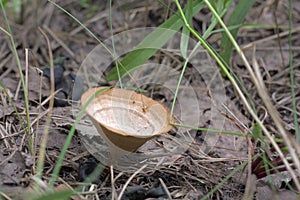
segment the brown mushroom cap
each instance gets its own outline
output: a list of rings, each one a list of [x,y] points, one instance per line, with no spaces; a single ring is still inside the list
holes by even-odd
[[[122,149],[130,152],[134,151],[144,144],[147,141],[160,134],[166,133],[172,129],[170,122],[170,112],[164,105],[148,97],[130,90],[114,88],[99,87],[90,89],[83,94],[81,98],[81,103],[83,107],[89,99],[94,96],[94,98],[85,110],[87,114],[91,119],[99,132],[110,145],[115,145]],[[104,90],[100,94],[96,96],[95,93],[100,90]]]

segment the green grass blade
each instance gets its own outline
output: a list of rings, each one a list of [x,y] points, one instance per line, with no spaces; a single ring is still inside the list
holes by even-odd
[[[137,46],[135,50],[126,55],[120,63],[121,68],[119,68],[120,77],[122,77],[129,72],[135,69],[146,62],[149,58],[155,54],[159,48],[161,48],[180,28],[184,25],[178,13],[176,13],[162,24],[160,25],[158,29],[154,31],[150,34]],[[197,13],[203,8],[204,4],[201,0],[193,2],[193,10],[192,14],[193,16]],[[109,81],[118,80],[118,76],[116,67],[114,67],[108,74],[106,78]],[[173,31],[173,35],[169,34]]]
[[[213,194],[214,193],[223,185],[235,174],[239,171],[243,169],[248,163],[248,161],[245,161],[245,162],[238,166],[229,174],[216,186],[208,193],[203,197],[202,196],[201,200],[211,199],[211,197]]]
[[[230,131],[219,130],[213,129],[204,128],[200,127],[195,127],[191,126],[178,123],[171,123],[171,125],[178,127],[182,127],[184,128],[196,130],[201,131],[206,131],[212,133],[219,133],[231,135],[243,137],[247,136],[243,133]],[[251,137],[250,135],[249,137]]]
[[[187,50],[190,33],[190,30],[185,26],[183,26],[183,27],[180,46],[181,53],[185,60],[183,67],[181,71],[180,77],[177,83],[176,92],[175,90],[174,98],[171,109],[170,116],[172,116],[174,110],[175,104],[177,100],[177,96],[179,91],[179,87],[180,85],[188,63],[189,59],[186,52]],[[212,18],[212,22],[208,28],[205,32],[203,38],[205,39],[211,35],[212,31],[215,27],[217,25],[217,21],[215,17],[213,15]],[[223,2],[219,3],[218,4],[221,15],[222,17],[227,11],[229,6],[232,2],[232,0],[228,1],[230,2],[226,1],[227,4],[223,4]],[[187,4],[187,9],[185,13],[186,17],[185,16],[186,20],[189,24],[192,24],[192,15],[188,14],[192,8],[191,6],[192,4],[188,5]],[[192,52],[201,45],[201,42],[198,42],[197,44],[192,51]],[[190,1],[187,3],[191,3]],[[193,53],[189,54],[192,55],[192,54]]]
[[[55,6],[66,14],[70,17],[81,26],[96,40],[99,44],[113,56],[113,54],[107,46],[103,44],[101,40],[90,30],[82,23],[75,17],[69,12],[62,7],[57,4],[53,1],[52,0],[48,0],[48,2],[49,2]]]
[[[120,84],[120,88],[123,88],[122,79],[121,81],[120,73],[120,69],[119,69],[120,67],[118,62],[117,57],[115,46],[113,30],[113,25],[112,27],[113,22],[112,15],[112,0],[110,0],[109,3],[109,25],[111,37],[111,41],[113,50],[113,59],[115,63],[116,68],[119,82]]]
[[[213,32],[213,30],[217,24],[218,22],[214,15],[213,14],[211,22],[209,26],[205,32],[204,31],[203,38],[206,39],[211,35],[211,34],[215,32],[214,30]],[[228,9],[232,3],[233,1],[234,0],[230,0],[223,3],[222,1],[222,4],[225,4],[222,6],[222,10],[219,11],[220,15],[220,17],[222,17],[227,13]],[[219,9],[221,9],[220,7]]]
[[[110,88],[111,87],[107,87],[97,91],[94,96],[91,96],[86,103],[82,108],[76,118],[69,132],[63,147],[59,156],[56,164],[52,173],[52,175],[49,181],[49,189],[51,189],[52,188],[57,177],[61,168],[65,155],[70,144],[73,136],[76,130],[76,127],[80,120],[83,116],[87,107],[92,101],[95,97],[104,91]]]
[[[5,23],[7,27],[7,31],[9,34],[9,36],[10,42],[12,46],[12,50],[16,60],[19,74],[20,75],[21,83],[23,91],[24,96],[25,106],[26,117],[27,127],[26,131],[29,136],[31,132],[31,125],[29,113],[29,102],[28,97],[27,90],[24,77],[21,66],[21,64],[17,51],[12,33],[7,16],[2,1],[0,1],[0,7],[1,7]],[[28,137],[28,144],[30,153],[32,154],[32,141],[31,137]]]
[[[20,115],[20,113],[19,113],[17,108],[13,100],[9,95],[7,92],[7,88],[6,87],[0,79],[0,87],[4,92],[5,94],[8,98],[9,103],[12,105],[15,112],[17,116],[17,118],[19,122],[20,124],[21,122],[21,126],[23,130],[27,130],[25,129],[27,128],[24,120]]]
[[[3,199],[2,195],[3,196],[1,193],[2,193],[2,184],[0,184],[0,200],[4,200]],[[2,180],[2,177],[0,175],[0,180]]]
[[[261,127],[260,128],[259,124],[255,123],[253,126],[253,130],[252,133],[255,138],[259,138],[262,142],[263,141],[263,137]]]
[[[187,59],[187,53],[189,37],[190,35],[190,31],[184,26],[183,25],[181,38],[180,45],[180,50],[183,57],[183,58]],[[192,24],[192,13],[193,7],[192,0],[188,0],[187,4],[187,8],[185,12],[186,20],[187,18],[188,23]]]
[[[9,0],[1,0],[1,1],[3,5],[4,7],[8,1]]]
[[[294,76],[295,76],[293,68],[293,60],[292,41],[292,28],[293,24],[292,19],[292,5],[293,1],[291,0],[289,0],[289,38],[288,36],[289,44],[289,59],[290,77],[291,91],[292,101],[292,105],[294,122],[296,138],[297,142],[300,143],[300,133],[298,120],[297,113],[296,98],[295,89],[295,85]]]
[[[229,66],[229,63],[225,61],[223,57],[208,43],[207,44],[209,47],[223,64],[234,78],[235,79],[242,90],[246,95],[248,100],[252,107],[256,114],[256,109],[254,105],[254,103],[251,96],[242,83],[236,75],[231,69]],[[212,17],[212,21],[210,25],[203,35],[203,39],[207,39],[212,33],[216,33],[221,31],[225,31],[223,29],[213,30],[217,24],[219,22],[218,21],[214,15]],[[219,1],[217,5],[215,5],[218,9],[218,10],[220,17],[223,17],[226,13],[233,2],[233,0],[226,0],[226,1],[219,3]],[[239,25],[235,25],[228,27],[230,30],[234,30],[239,28],[240,27],[245,25],[237,24]],[[224,73],[224,71],[221,67],[221,72]],[[247,24],[250,26],[252,25]],[[257,26],[260,27],[262,26]]]
[[[250,9],[253,5],[255,1],[256,0],[240,0],[239,2],[232,13],[227,24],[227,26],[234,26],[242,24],[244,20],[246,15]],[[232,43],[228,37],[226,33],[223,33],[221,41],[221,48],[223,49],[221,53],[220,53],[226,63],[229,63],[232,53],[233,48],[233,44]],[[236,39],[237,38],[238,28],[236,29],[231,30],[231,33],[234,39]]]
[[[71,190],[65,190],[63,191],[47,192],[41,196],[37,197],[32,197],[29,199],[34,200],[64,200],[69,199],[73,194],[74,196],[75,192]]]

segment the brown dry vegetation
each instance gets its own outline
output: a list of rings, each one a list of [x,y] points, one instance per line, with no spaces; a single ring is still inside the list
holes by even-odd
[[[48,46],[44,37],[38,28],[42,29],[49,38],[54,59],[63,56],[68,58],[64,63],[65,75],[76,72],[87,55],[98,43],[81,26],[51,3],[33,1],[24,6],[22,14],[16,16],[7,9],[7,13],[23,72],[25,72],[25,48],[29,49],[28,91],[31,131],[29,136],[22,125],[26,120],[25,104],[20,83],[20,76],[9,39],[4,32],[0,31],[0,79],[7,89],[7,93],[0,89],[0,174],[2,197],[23,198],[23,193],[30,193],[37,180],[32,177],[36,174],[37,160],[42,136],[46,127],[48,103],[40,107],[41,101],[50,95],[48,79],[41,77],[37,69],[41,69],[49,63]],[[124,195],[124,199],[141,199],[142,197],[184,199],[198,199],[209,192],[244,161],[248,159],[249,149],[259,153],[260,142],[243,137],[222,134],[213,149],[208,152],[202,152],[200,145],[204,137],[201,131],[197,131],[195,140],[186,152],[168,157],[148,165],[156,167],[143,170],[132,179]],[[286,129],[295,135],[290,88],[289,60],[287,28],[288,22],[288,1],[279,1],[276,8],[274,1],[257,1],[246,17],[246,23],[264,24],[266,28],[241,28],[237,41],[251,62],[253,57],[257,60],[270,97],[280,115]],[[133,28],[158,26],[170,15],[169,11],[157,2],[143,1],[117,1],[112,7],[113,19],[112,29],[115,34]],[[42,181],[39,185],[46,188],[57,159],[75,118],[72,114],[72,105],[61,107],[55,106],[52,111]],[[58,190],[70,187],[74,188],[80,185],[82,180],[81,174],[82,166],[92,167],[96,162],[82,143],[79,130],[76,131],[67,152],[59,176],[54,187]],[[109,1],[88,1],[88,6],[84,7],[77,1],[55,1],[87,26],[99,39],[104,40],[110,36]],[[218,111],[225,121],[222,130],[245,133],[253,129],[254,122],[228,80],[224,78],[227,100],[223,109]],[[248,73],[238,55],[234,53],[231,63],[232,69],[243,83],[253,100],[259,115],[271,132],[276,134],[273,122],[254,86]],[[113,183],[118,194],[135,170],[130,169],[121,172],[116,170],[113,175],[109,166],[103,170],[93,189],[87,197],[91,199],[97,196],[101,199],[111,198],[112,191],[111,176],[118,177]],[[294,32],[292,36],[297,115],[300,124],[300,55],[299,46],[300,2],[294,0],[293,20]],[[297,199],[296,194],[287,187],[285,181],[293,186],[290,176],[286,173],[285,178],[276,177],[273,188],[264,180],[257,181],[255,199],[272,199],[276,193],[287,199]],[[213,195],[210,199],[240,199],[244,196],[248,170],[247,167],[227,180]],[[211,13],[205,9],[194,17],[193,25],[200,33],[209,25]],[[203,100],[200,106],[202,110],[210,109],[211,104],[204,102],[209,98],[202,86],[196,95]],[[170,105],[172,100],[166,90],[157,91],[156,99],[165,98],[165,104]],[[216,128],[209,121],[209,114],[202,112],[201,127]],[[208,39],[217,48],[220,43],[221,33],[217,33]],[[195,86],[204,85],[188,70],[186,76],[191,78]],[[34,152],[30,152],[30,137],[36,146]],[[7,27],[1,14],[0,27]],[[175,65],[171,56],[165,61],[171,65]],[[164,144],[164,138],[157,138],[156,143]],[[276,24],[285,28],[275,30]],[[72,197],[79,200],[86,195]],[[10,95],[14,103],[10,102],[7,95]],[[170,7],[176,10],[176,6],[172,3]],[[257,48],[253,55],[254,43]]]

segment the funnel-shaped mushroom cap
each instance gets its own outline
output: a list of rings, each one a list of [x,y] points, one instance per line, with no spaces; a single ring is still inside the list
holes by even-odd
[[[83,107],[91,97],[93,99],[86,109],[86,112],[93,122],[98,131],[109,144],[110,146],[114,145],[122,149],[130,152],[134,151],[144,144],[145,142],[158,135],[169,131],[173,128],[170,124],[170,114],[168,110],[165,106],[158,102],[141,94],[129,90],[113,88],[101,87],[90,89],[83,94],[81,98],[81,103]]]

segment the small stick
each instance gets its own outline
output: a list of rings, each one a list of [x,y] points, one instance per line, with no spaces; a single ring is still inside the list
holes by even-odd
[[[159,180],[163,188],[167,195],[169,200],[173,199],[172,198],[170,193],[166,185],[162,179],[160,177]]]
[[[115,198],[116,193],[114,185],[114,178],[113,165],[110,165],[111,180],[112,194],[112,200],[116,199]]]
[[[129,179],[128,179],[123,187],[117,200],[121,200],[124,193],[127,187],[133,178],[145,168],[149,165],[146,165],[148,164],[144,165],[129,177]]]

